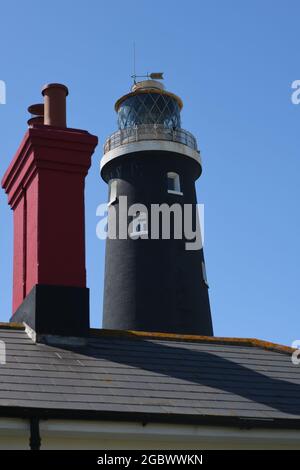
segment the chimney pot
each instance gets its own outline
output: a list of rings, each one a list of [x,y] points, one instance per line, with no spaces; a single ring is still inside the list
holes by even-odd
[[[65,85],[57,83],[51,83],[44,86],[42,90],[42,94],[44,97],[44,124],[53,126],[58,127],[67,127],[66,122],[66,97],[68,94],[68,89]]]
[[[29,127],[31,127],[35,125],[36,124],[43,125],[44,123],[44,104],[40,103],[38,104],[34,104],[29,106],[28,108],[28,112],[32,115],[30,119],[27,122]]]
[[[32,116],[27,122],[27,123],[29,127],[33,127],[35,124],[42,125],[44,124],[44,116]]]
[[[44,105],[43,103],[39,103],[37,104],[33,104],[28,107],[28,112],[33,115],[38,116],[43,116],[44,114]]]

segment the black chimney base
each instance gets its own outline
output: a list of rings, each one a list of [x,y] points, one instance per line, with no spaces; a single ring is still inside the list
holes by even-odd
[[[80,337],[87,336],[89,329],[89,288],[43,285],[35,285],[11,318],[11,322],[25,323],[38,334]]]

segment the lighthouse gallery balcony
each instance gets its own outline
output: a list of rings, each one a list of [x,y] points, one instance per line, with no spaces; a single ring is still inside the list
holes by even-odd
[[[196,151],[197,151],[197,142],[194,136],[189,132],[181,128],[171,129],[159,124],[140,124],[142,125],[137,125],[118,130],[109,136],[106,140],[104,146],[104,154],[116,148],[126,144],[142,141],[153,140],[171,141],[183,144]]]

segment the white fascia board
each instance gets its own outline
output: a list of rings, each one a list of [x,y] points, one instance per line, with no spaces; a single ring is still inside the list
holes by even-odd
[[[3,417],[0,417],[0,438],[1,440],[1,436],[14,435],[19,434],[17,435],[22,435],[25,433],[29,434],[30,428],[30,424],[28,419]]]
[[[129,422],[88,421],[80,420],[48,420],[46,421],[40,420],[40,427],[41,433],[44,437],[53,435],[67,438],[74,437],[83,437],[108,438],[132,440],[143,440],[156,439],[164,441],[184,442],[195,443],[200,442],[211,443],[216,445],[225,441],[238,443],[259,444],[287,444],[300,445],[300,430],[274,429],[243,429],[231,427],[208,426],[202,425],[183,425],[151,423],[145,425],[141,423]]]

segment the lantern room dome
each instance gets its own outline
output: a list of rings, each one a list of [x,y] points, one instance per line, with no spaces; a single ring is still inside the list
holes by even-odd
[[[159,125],[169,129],[181,129],[181,124],[180,111],[183,105],[181,99],[176,95],[165,90],[163,84],[154,80],[144,80],[133,85],[131,92],[123,96],[116,102],[115,107],[118,117],[118,129],[124,129],[144,125]]]

